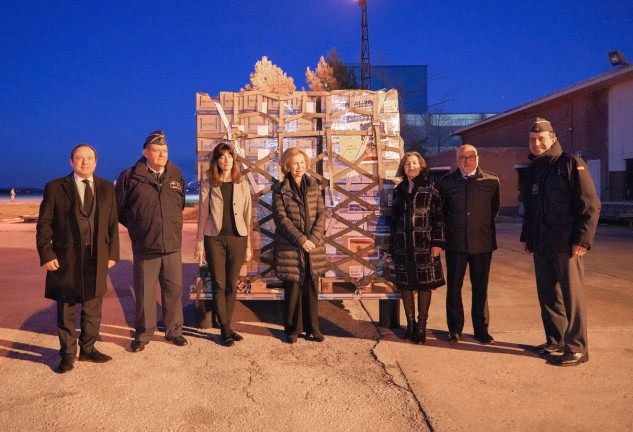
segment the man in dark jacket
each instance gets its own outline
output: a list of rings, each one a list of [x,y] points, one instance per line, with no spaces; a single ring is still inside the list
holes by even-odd
[[[583,257],[592,244],[599,216],[600,202],[586,164],[583,160],[563,151],[549,121],[538,116],[530,131],[529,142],[531,164],[527,171],[524,194],[525,211],[521,237],[526,252],[533,254],[538,295],[547,342],[533,349],[540,354],[558,352],[565,352],[553,360],[553,364],[561,366],[574,366],[588,361],[586,314],[583,281],[584,266]]]
[[[182,263],[181,250],[183,219],[182,214],[185,203],[185,183],[180,169],[168,159],[168,149],[164,134],[159,130],[149,134],[143,146],[143,157],[132,167],[122,172],[116,184],[116,191],[120,223],[127,227],[132,244],[134,264],[133,273],[136,307],[135,335],[131,347],[133,352],[141,352],[150,341],[157,327],[156,314],[156,285],[160,281],[163,317],[165,329],[165,338],[178,346],[187,345],[187,341],[182,335],[183,318],[182,301]]]
[[[461,337],[464,324],[464,315],[461,291],[467,266],[469,267],[472,290],[472,302],[471,313],[475,339],[484,344],[494,343],[494,338],[488,333],[489,317],[487,291],[492,252],[497,249],[496,240],[495,219],[498,213],[500,204],[499,181],[497,175],[483,170],[479,167],[477,151],[474,146],[465,144],[456,151],[457,169],[440,180],[438,187],[442,200],[446,240],[447,290],[446,305],[449,342],[458,342]]]
[[[111,183],[94,175],[97,157],[96,150],[88,145],[82,144],[72,149],[70,162],[74,172],[69,175],[47,183],[40,208],[36,236],[37,247],[41,265],[47,269],[45,297],[57,301],[57,326],[62,360],[59,365],[59,372],[64,373],[72,369],[76,358],[77,342],[75,331],[75,303],[82,303],[80,346],[79,360],[100,363],[108,362],[112,358],[98,351],[94,346],[99,334],[103,296],[107,289],[107,271],[119,258],[119,245],[116,200],[113,187]]]

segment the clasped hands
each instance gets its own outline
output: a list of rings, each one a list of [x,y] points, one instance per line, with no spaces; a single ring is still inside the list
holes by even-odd
[[[302,247],[305,251],[309,253],[313,249],[316,247],[314,243],[312,241],[308,240],[307,240],[303,243]]]

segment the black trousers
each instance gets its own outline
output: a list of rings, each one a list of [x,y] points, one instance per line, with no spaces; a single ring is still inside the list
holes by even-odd
[[[464,313],[462,299],[462,289],[465,272],[468,265],[472,291],[471,316],[475,335],[486,335],[488,331],[489,321],[490,320],[487,297],[487,292],[492,252],[488,252],[473,254],[446,251],[447,281],[446,311],[448,328],[450,332],[462,333],[464,325]]]
[[[567,253],[541,253],[533,252],[538,296],[541,309],[541,315],[548,344],[564,345],[566,351],[577,353],[584,353],[588,352],[587,341],[586,306],[584,296],[584,270],[583,257],[572,257]]]
[[[232,330],[230,326],[236,300],[237,288],[241,266],[243,265],[247,246],[247,237],[227,236],[222,235],[218,236],[204,236],[204,243],[205,253],[212,281],[213,308],[222,330],[222,337],[229,337]]]
[[[318,319],[318,299],[317,284],[313,278],[308,274],[303,284],[296,282],[284,282],[285,295],[284,296],[284,324],[286,335],[297,335],[303,332],[314,334],[320,334]]]
[[[99,335],[99,331],[102,315],[102,306],[103,296],[98,296],[94,298],[83,302],[81,308],[81,319],[80,323],[81,331],[79,339],[80,353],[91,353],[94,349],[94,345]],[[76,303],[61,302],[57,302],[57,328],[60,345],[60,355],[70,354],[77,355],[77,341],[75,325],[75,315]]]

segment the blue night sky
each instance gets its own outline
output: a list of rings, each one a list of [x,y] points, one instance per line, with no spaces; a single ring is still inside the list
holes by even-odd
[[[239,91],[248,81],[256,61],[265,55],[295,79],[298,89],[305,85],[305,67],[315,68],[319,58],[334,46],[346,62],[360,62],[360,8],[354,0],[115,1],[3,1],[0,17],[0,137],[0,187],[43,187],[45,182],[70,172],[69,149],[82,141],[99,150],[97,174],[111,180],[140,157],[145,136],[155,129],[164,129],[170,149],[170,159],[182,167],[187,181],[193,180],[195,152],[195,92],[217,95],[221,91]],[[633,62],[633,3],[629,0],[576,1],[368,0],[370,53],[373,65],[429,64],[429,104],[449,99],[442,107],[442,112],[493,112],[504,111],[611,69],[606,53],[618,48]]]

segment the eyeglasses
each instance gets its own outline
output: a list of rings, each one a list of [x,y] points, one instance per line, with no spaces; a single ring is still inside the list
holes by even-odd
[[[457,159],[461,162],[473,162],[477,160],[478,156],[479,155],[473,155],[469,156],[459,156]]]

